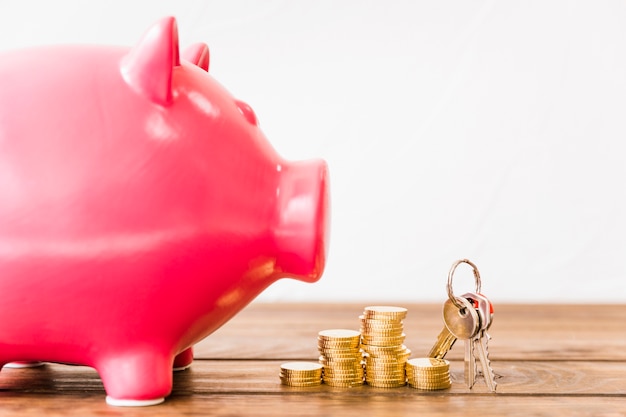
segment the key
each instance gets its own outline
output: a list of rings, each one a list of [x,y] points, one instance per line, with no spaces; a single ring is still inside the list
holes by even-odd
[[[465,345],[465,381],[467,386],[471,389],[475,383],[478,372],[476,359],[476,355],[478,351],[476,343],[483,336],[480,332],[488,329],[491,324],[492,316],[492,309],[490,301],[485,297],[478,293],[467,293],[460,296],[470,302],[477,312],[480,322],[480,329],[469,343]]]
[[[487,315],[485,311],[484,306],[486,299],[480,297],[474,293],[467,293],[461,296],[461,297],[469,302],[472,307],[476,312],[479,320],[478,328],[474,335],[465,341],[464,346],[464,379],[466,386],[470,389],[473,387],[476,381],[477,373],[477,366],[475,354],[475,343],[480,334],[480,331],[488,324],[487,319]]]
[[[428,357],[443,359],[447,353],[458,339],[466,340],[471,338],[479,329],[479,320],[477,312],[471,303],[464,298],[456,297],[457,302],[461,304],[464,308],[460,309],[456,306],[448,299],[444,304],[443,311],[444,327],[438,336],[435,344],[429,353]]]
[[[464,380],[467,387],[471,389],[475,383],[476,379],[477,368],[476,363],[476,359],[474,353],[474,349],[475,335],[471,339],[465,340],[464,349]]]
[[[488,355],[487,343],[490,336],[484,331],[480,333],[482,333],[482,337],[474,340],[474,349],[478,357],[481,364],[483,377],[488,388],[492,393],[496,391],[497,384],[495,381],[495,377],[492,367],[491,369],[490,361]]]
[[[487,331],[491,325],[493,317],[493,306],[489,300],[484,295],[477,293],[470,293],[462,295],[475,306],[478,315],[481,322],[480,329],[472,340],[472,349],[475,358],[477,356],[481,366],[483,377],[488,388],[491,392],[495,392],[497,385],[493,371],[490,364],[487,345],[490,338]],[[474,383],[476,374],[474,372]]]

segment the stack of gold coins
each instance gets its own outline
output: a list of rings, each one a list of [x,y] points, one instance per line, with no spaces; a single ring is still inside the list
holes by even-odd
[[[323,368],[321,364],[314,362],[289,362],[281,365],[280,379],[282,384],[297,387],[307,387],[320,385],[322,381],[322,372]]]
[[[447,360],[434,358],[415,358],[407,361],[406,366],[406,372],[409,386],[424,390],[437,390],[450,388],[451,382],[449,368],[449,363]]]
[[[360,334],[358,331],[342,329],[332,329],[320,331],[318,337],[318,347],[321,355],[319,359],[320,364],[324,366],[323,379],[324,383],[332,386],[343,387],[349,387],[361,385],[363,384],[364,373],[362,361],[362,353],[360,349]]]
[[[405,337],[403,330],[403,320],[406,316],[408,310],[402,307],[384,306],[370,306],[365,308],[363,314],[359,317],[361,321],[361,346],[365,354],[365,379],[367,384],[375,387],[390,388],[404,386],[406,382],[405,365],[411,351],[403,345]]]

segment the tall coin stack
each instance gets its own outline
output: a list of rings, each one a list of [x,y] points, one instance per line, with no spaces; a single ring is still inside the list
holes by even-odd
[[[363,314],[359,317],[361,321],[361,347],[365,353],[365,382],[373,387],[388,388],[400,387],[406,385],[405,365],[411,352],[403,343],[406,336],[403,332],[403,320],[406,316],[407,308],[388,306],[370,306],[365,308]]]
[[[324,366],[323,377],[323,382],[331,386],[340,387],[349,387],[363,385],[364,373],[362,359],[362,353],[360,349],[360,334],[358,331],[342,329],[332,329],[320,331],[318,335],[318,347],[321,355],[319,359],[320,364]]]
[[[449,363],[447,360],[434,358],[415,358],[407,361],[406,366],[406,372],[409,385],[414,388],[425,390],[433,390],[446,389],[451,387],[451,382],[449,368]]]
[[[321,364],[313,362],[288,362],[281,365],[280,378],[282,384],[285,385],[297,387],[305,387],[316,386],[321,384],[323,368]]]

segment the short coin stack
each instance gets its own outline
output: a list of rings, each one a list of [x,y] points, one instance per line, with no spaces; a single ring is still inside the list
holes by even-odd
[[[408,310],[402,307],[384,306],[370,306],[365,308],[363,314],[359,317],[361,321],[361,346],[365,353],[365,379],[367,384],[375,387],[386,388],[392,388],[406,385],[405,364],[411,352],[403,343],[406,336],[403,332],[403,320],[406,316]]]
[[[360,349],[360,334],[358,331],[342,329],[332,329],[320,331],[318,335],[318,347],[321,355],[319,359],[320,364],[324,366],[323,378],[323,382],[328,385],[339,387],[349,387],[363,385],[364,373],[362,359],[362,353]]]
[[[280,379],[282,384],[297,387],[307,387],[320,385],[322,381],[322,372],[323,368],[321,364],[313,362],[288,362],[281,365]]]
[[[451,387],[451,382],[449,368],[449,362],[443,359],[429,358],[415,358],[407,361],[406,366],[406,372],[409,385],[414,388],[425,390],[433,390],[446,389]]]

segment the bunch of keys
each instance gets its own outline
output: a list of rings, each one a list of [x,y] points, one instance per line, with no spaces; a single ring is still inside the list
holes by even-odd
[[[464,376],[466,385],[471,389],[475,385],[477,374],[477,356],[481,366],[482,374],[489,390],[495,393],[497,385],[488,355],[488,341],[491,337],[486,333],[492,323],[493,317],[493,307],[490,301],[481,293],[481,281],[477,267],[466,258],[453,263],[448,276],[447,290],[449,299],[445,301],[443,310],[444,326],[428,356],[434,358],[443,359],[447,353],[458,339],[463,340],[465,345],[464,364]],[[475,278],[476,287],[475,292],[463,294],[460,298],[454,295],[452,287],[452,280],[454,272],[460,263],[466,263],[472,267]]]

